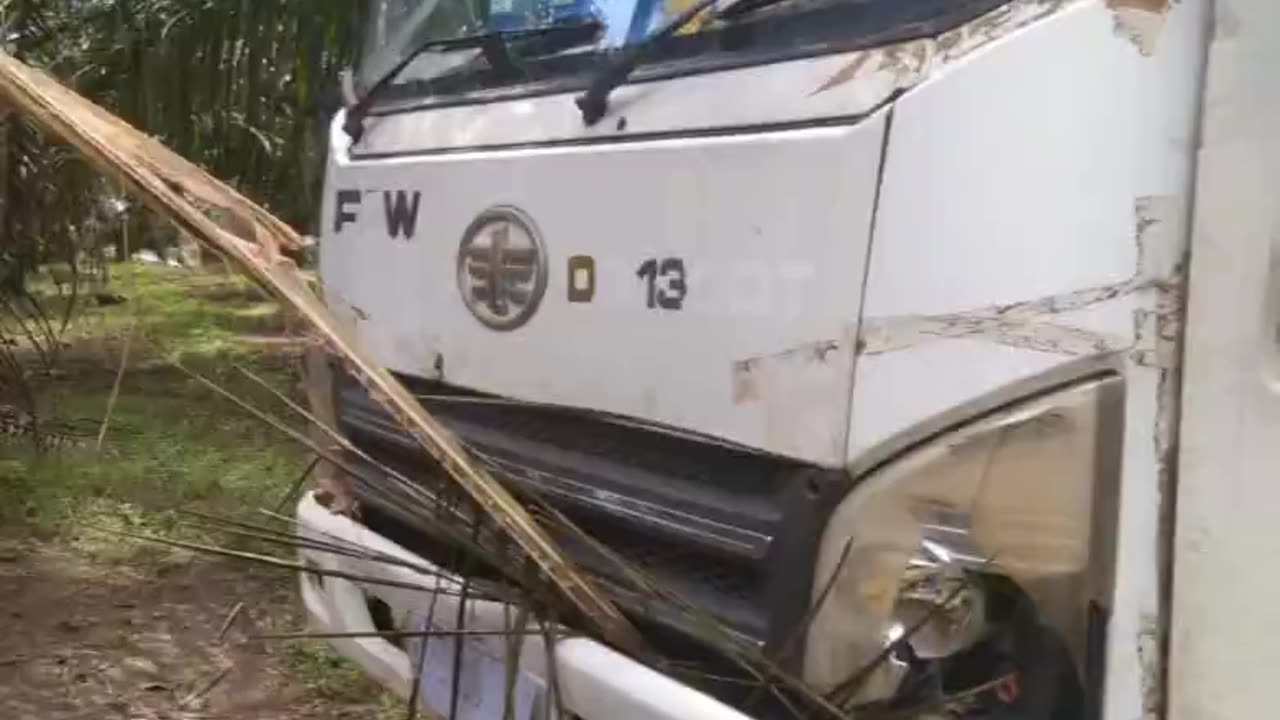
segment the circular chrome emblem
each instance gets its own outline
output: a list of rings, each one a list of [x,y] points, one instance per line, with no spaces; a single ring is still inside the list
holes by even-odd
[[[484,211],[468,226],[460,245],[457,262],[457,280],[463,301],[477,319],[494,330],[509,331],[524,325],[536,311],[547,287],[547,261],[544,247],[531,218],[514,207],[501,206]]]

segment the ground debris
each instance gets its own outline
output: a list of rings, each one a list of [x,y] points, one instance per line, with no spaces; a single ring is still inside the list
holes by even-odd
[[[12,571],[0,574],[0,593],[12,610],[0,617],[0,718],[7,720],[74,720],[234,718],[240,720],[334,720],[345,717],[378,718],[375,713],[350,714],[350,702],[327,707],[318,701],[309,679],[299,679],[289,655],[282,647],[216,641],[216,633],[227,615],[226,609],[252,596],[256,623],[270,627],[290,627],[300,622],[288,579],[205,557],[194,558],[189,566],[193,581],[181,587],[176,573],[157,581],[148,573],[118,573],[116,565],[97,563],[57,544],[33,545]],[[375,707],[383,691],[357,676],[356,685],[339,691],[352,700],[364,698],[364,706]]]

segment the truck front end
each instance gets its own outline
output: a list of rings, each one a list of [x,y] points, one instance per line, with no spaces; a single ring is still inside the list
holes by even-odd
[[[506,485],[542,497],[604,546],[698,608],[841,708],[892,708],[908,717],[1016,718],[1141,717],[1160,697],[1167,508],[1194,142],[1207,22],[1200,0],[741,0],[708,6],[651,0],[370,0],[364,53],[349,85],[349,108],[334,120],[322,220],[321,269],[325,300],[360,341]],[[688,622],[638,600],[622,608],[662,653],[699,673],[659,672],[592,640],[528,641],[516,652],[502,638],[458,636],[434,650],[371,636],[333,641],[346,655],[405,696],[417,694],[440,714],[482,719],[546,715],[646,720],[794,716],[703,642]],[[314,624],[338,633],[458,624],[457,597],[430,601],[405,588],[306,575],[302,592]],[[332,513],[309,495],[299,507],[299,524],[415,564],[440,565],[427,541],[375,492],[364,493],[360,523]],[[363,454],[411,478],[427,463],[412,440],[341,372],[325,386],[337,426]],[[305,551],[308,561],[364,578],[409,571],[355,557]],[[468,628],[502,628],[504,609],[474,601]],[[521,673],[514,692],[494,687],[515,653]],[[568,552],[603,579],[615,571],[570,545]]]

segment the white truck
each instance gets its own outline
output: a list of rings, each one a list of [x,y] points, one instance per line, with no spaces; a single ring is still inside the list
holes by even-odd
[[[828,692],[889,645],[895,655],[858,694],[891,707],[950,697],[921,718],[1275,718],[1270,672],[1280,664],[1271,566],[1280,549],[1275,510],[1280,408],[1280,259],[1274,253],[1280,107],[1280,4],[1267,0],[405,0],[368,0],[366,43],[331,133],[320,254],[325,301],[504,482],[536,489],[600,541],[696,603],[813,687]],[[514,690],[500,690],[509,643],[461,636],[464,679],[434,650],[420,673],[405,644],[374,636],[334,639],[342,653],[404,696],[414,684],[438,715],[483,720],[556,715],[615,720],[791,717],[784,706],[730,683],[661,673],[590,639],[524,643]],[[373,631],[423,618],[422,596],[403,589],[306,574],[301,589],[313,624],[331,632]],[[339,428],[364,451],[393,467],[414,467],[414,444],[341,376],[332,388]],[[424,564],[434,561],[372,498],[362,524],[329,512],[308,495],[297,508],[300,525]],[[622,609],[671,654],[707,654],[679,622],[639,605]],[[903,645],[902,633],[938,595],[920,576],[949,582],[948,613]],[[307,561],[368,578],[410,570],[307,550]],[[502,610],[475,602],[469,626],[501,625]]]

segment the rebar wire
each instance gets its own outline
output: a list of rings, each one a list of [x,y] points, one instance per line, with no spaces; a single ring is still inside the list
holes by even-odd
[[[427,652],[431,637],[427,636],[422,638],[419,644],[418,661],[414,670],[414,680],[410,695],[406,716],[408,720],[417,720],[421,689],[426,664]],[[423,628],[434,629],[435,612],[439,596],[438,594],[433,594]]]
[[[432,630],[353,631],[345,632],[315,632],[303,631],[287,633],[276,633],[253,635],[249,639],[280,641],[315,639],[345,639],[378,638],[390,639],[444,637],[524,637],[543,634],[542,629],[530,629],[522,631],[516,631],[508,629],[496,630],[452,629],[436,629]]]
[[[360,454],[384,472],[390,483],[376,482],[302,433],[289,426],[283,421],[260,409],[209,379],[175,361],[174,365],[191,377],[297,443],[307,447],[345,473],[364,490],[364,494],[375,500],[382,499],[380,506],[416,526],[429,525],[457,545],[466,547],[470,552],[483,556],[486,562],[498,568],[503,567],[509,558],[498,557],[489,552],[484,544],[465,537],[452,522],[433,515],[432,510],[445,506],[454,520],[471,521],[483,514],[473,505],[470,515],[464,515],[455,506],[442,504],[437,497],[390,468],[375,461],[357,449]],[[495,527],[487,529],[490,535],[501,537]]]
[[[423,592],[438,592],[445,595],[456,596],[460,594],[437,588],[401,581],[364,575],[283,560],[273,557],[173,539],[94,526],[86,524],[87,529],[188,550],[201,553],[254,562],[260,564],[298,572],[349,580],[365,584],[384,586]],[[500,602],[499,599],[486,596],[484,599]]]
[[[767,686],[771,695],[797,718],[810,718],[812,713],[803,712],[790,701],[776,684],[780,683],[814,710],[837,720],[844,720],[846,713],[831,703],[816,690],[764,657],[746,641],[738,637],[722,623],[673,591],[659,585],[642,570],[620,557],[612,550],[571,523],[565,522],[556,526],[581,540],[618,568],[639,591],[646,594],[646,599],[663,601],[669,609],[684,619],[688,629],[762,684]],[[555,525],[564,514],[542,501],[534,509],[547,515],[547,521]]]
[[[319,465],[323,460],[319,455],[315,455],[304,470],[277,503],[275,511],[280,512],[287,508],[288,504],[295,498],[305,482],[309,479]]]

